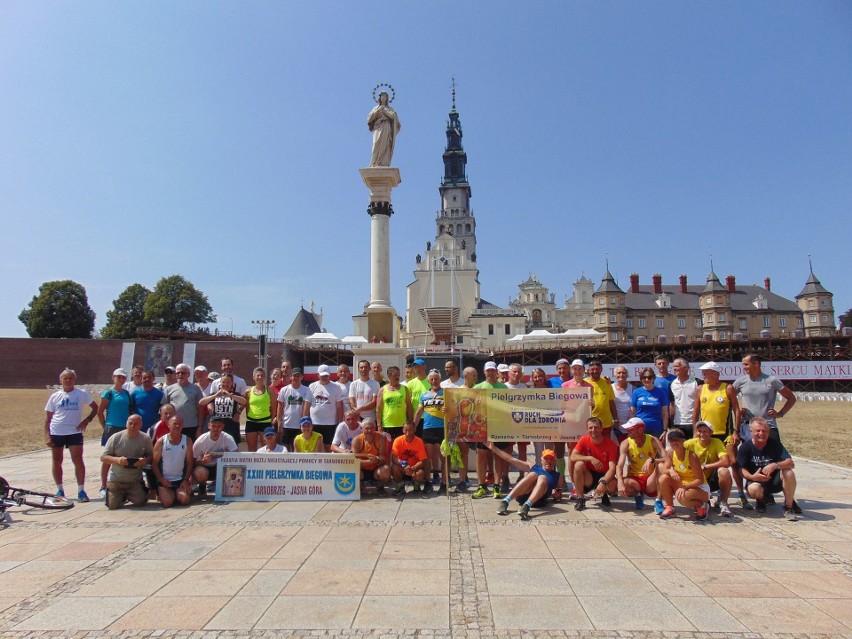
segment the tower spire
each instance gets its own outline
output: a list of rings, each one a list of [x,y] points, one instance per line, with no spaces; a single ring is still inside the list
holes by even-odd
[[[452,102],[452,111],[456,111],[456,97],[455,80],[453,75],[452,80],[451,88]]]

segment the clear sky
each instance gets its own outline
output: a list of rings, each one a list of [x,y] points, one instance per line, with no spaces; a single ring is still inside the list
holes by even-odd
[[[51,2],[7,0],[0,5],[0,208],[3,222],[0,336],[26,336],[17,316],[44,281],[69,278],[84,284],[101,328],[118,293],[137,281],[150,288],[163,276],[181,273],[207,295],[223,329],[251,335],[251,319],[275,319],[285,331],[302,302],[324,308],[326,328],[340,336],[353,333],[352,320],[369,298],[369,195],[357,171],[369,162],[371,139],[365,123],[375,83],[392,83],[402,126],[394,158],[404,181],[395,189],[391,225],[392,301],[401,315],[416,256],[434,236],[451,79],[455,77],[478,234],[478,259],[483,298],[504,306],[531,271],[562,301],[583,272],[599,284],[608,253],[610,268],[624,289],[635,270],[646,284],[657,271],[671,284],[684,272],[692,284],[705,281],[711,253],[717,274],[749,285],[771,275],[774,291],[792,299],[808,278],[808,252],[821,283],[833,293],[837,315],[852,306],[852,280],[848,261],[852,194],[852,5],[848,2],[394,2]]]

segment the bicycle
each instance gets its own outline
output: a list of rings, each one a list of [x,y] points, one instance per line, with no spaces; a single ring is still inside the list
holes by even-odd
[[[0,520],[4,514],[7,508],[26,505],[37,508],[60,510],[68,509],[74,506],[73,502],[64,497],[54,495],[26,489],[13,487],[2,477],[0,477]]]

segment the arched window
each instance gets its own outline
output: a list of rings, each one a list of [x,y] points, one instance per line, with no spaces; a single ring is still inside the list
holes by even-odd
[[[463,228],[461,224],[457,224],[456,229],[456,233],[457,235],[461,235],[462,233],[462,228]]]
[[[465,232],[468,234],[472,233],[471,232],[471,226],[469,223],[465,225]]]

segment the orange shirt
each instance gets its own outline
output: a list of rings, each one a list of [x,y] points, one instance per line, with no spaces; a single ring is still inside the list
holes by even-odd
[[[406,441],[405,435],[396,438],[393,443],[392,451],[399,461],[405,461],[412,466],[421,461],[428,459],[423,440],[415,436],[411,442]]]

